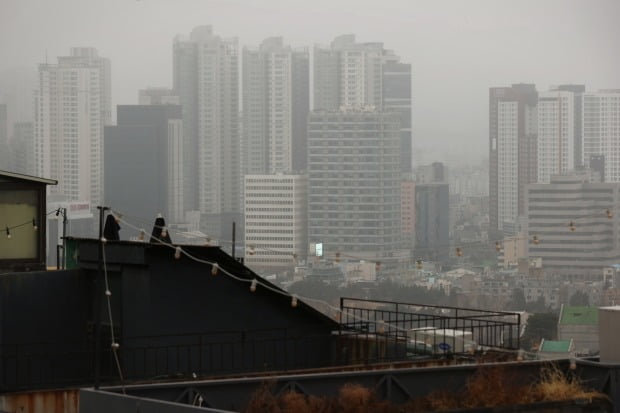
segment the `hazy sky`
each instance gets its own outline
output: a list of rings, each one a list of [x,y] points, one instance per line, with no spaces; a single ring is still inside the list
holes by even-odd
[[[488,87],[521,82],[535,83],[539,90],[547,90],[550,85],[565,83],[585,83],[588,90],[620,87],[620,0],[513,0],[427,0],[354,0],[29,0],[0,0],[0,97],[22,89],[31,90],[38,62],[56,62],[56,56],[67,55],[71,46],[96,46],[100,55],[111,58],[113,104],[137,104],[137,90],[148,86],[172,86],[172,39],[177,34],[188,34],[195,25],[212,24],[216,33],[224,37],[238,37],[241,45],[256,45],[266,37],[281,35],[286,43],[296,46],[327,44],[338,34],[355,33],[359,42],[380,41],[413,65],[413,85],[414,159],[423,162],[442,160],[452,163],[459,160],[476,161],[488,157]]]

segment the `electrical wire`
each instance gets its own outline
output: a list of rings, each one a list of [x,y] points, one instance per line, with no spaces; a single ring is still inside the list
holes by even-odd
[[[105,294],[107,302],[107,309],[109,321],[110,329],[111,343],[111,347],[115,361],[118,372],[122,390],[123,394],[125,394],[124,378],[118,355],[119,344],[116,341],[114,330],[114,326],[111,305],[111,292],[109,286],[107,267],[106,261],[105,246],[106,244],[105,239],[99,240],[102,244],[102,252],[104,273],[105,289]]]
[[[483,241],[457,242],[451,242],[448,244],[439,244],[424,248],[416,248],[417,252],[422,252],[439,249],[459,249],[456,255],[461,256],[466,252],[475,252],[493,250],[500,252],[506,242],[530,239],[530,237],[519,235],[505,237]],[[602,213],[602,217],[612,218],[616,210],[620,208],[620,204],[610,205],[610,206],[589,214],[577,216],[571,219],[568,217],[559,217],[564,220],[568,219],[568,223],[562,222],[555,223],[554,226],[571,228],[581,220],[598,216]],[[374,257],[367,257],[347,254],[337,251],[333,251],[323,255],[323,257],[339,262],[341,258],[348,258],[358,260],[363,260],[372,263],[381,264],[381,259]],[[254,250],[278,253],[289,253],[294,260],[296,253],[292,253],[288,250],[279,250],[258,245],[256,243],[248,245]],[[196,235],[191,235],[186,232],[165,226],[168,231],[188,237],[204,238]],[[143,217],[127,216],[135,220],[143,222],[156,228],[164,229],[164,226],[151,225],[149,220]],[[217,240],[217,245],[223,244],[228,245],[233,241]],[[204,237],[207,241],[217,239],[205,234]],[[530,240],[530,242],[537,243],[541,242],[541,239],[535,235],[535,241]],[[115,214],[125,216],[123,213],[114,211]]]
[[[259,275],[251,279],[239,277],[235,275],[226,269],[219,266],[217,262],[201,259],[192,255],[180,246],[165,242],[157,238],[153,238],[155,242],[173,249],[176,254],[179,250],[183,255],[196,262],[216,267],[220,272],[237,281],[248,283],[254,286],[259,286],[274,293],[293,299],[298,299],[307,302],[313,302],[318,303],[335,312],[336,316],[342,319],[343,315],[354,320],[374,325],[376,330],[379,327],[388,327],[393,330],[406,333],[410,330],[397,325],[383,320],[373,320],[362,317],[334,306],[323,300],[290,293],[277,287],[265,284]],[[501,352],[522,355],[536,356],[538,353],[529,352],[523,349],[515,350],[498,347],[488,346],[481,346],[486,349]],[[140,229],[124,219],[120,218],[121,223],[129,227],[140,231]],[[565,358],[560,357],[556,360],[564,360]],[[554,359],[545,359],[551,361]]]
[[[36,218],[33,218],[29,220],[22,223],[11,226],[5,226],[4,228],[0,228],[0,232],[6,233],[6,232],[14,229],[19,228],[23,226],[29,225],[33,225],[33,227],[36,223]],[[59,210],[55,209],[45,214],[46,217],[58,211]]]

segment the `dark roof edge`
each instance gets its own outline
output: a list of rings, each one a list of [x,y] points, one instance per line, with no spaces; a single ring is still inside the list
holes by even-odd
[[[0,170],[0,176],[5,176],[13,178],[31,181],[36,182],[44,183],[48,185],[57,185],[58,181],[56,180],[39,177],[12,172],[8,171]]]

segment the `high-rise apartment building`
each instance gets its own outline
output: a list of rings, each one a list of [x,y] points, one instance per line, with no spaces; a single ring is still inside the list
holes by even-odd
[[[345,256],[369,260],[385,260],[388,255],[402,248],[401,239],[401,177],[398,160],[400,144],[400,117],[397,113],[372,110],[351,110],[338,111],[316,111],[310,113],[308,123],[308,219],[309,243],[323,243],[324,254],[333,257],[338,252]]]
[[[179,96],[183,112],[184,138],[184,175],[186,179],[185,195],[185,207],[190,210],[197,209],[204,215],[207,221],[219,222],[222,214],[230,213],[238,214],[240,210],[241,179],[240,174],[239,91],[238,42],[236,38],[224,39],[214,34],[211,26],[201,26],[193,29],[189,38],[176,37],[174,41],[173,54],[174,90]]]
[[[582,150],[583,146],[583,95],[585,92],[585,85],[573,84],[564,84],[551,89],[563,91],[568,91],[573,93],[573,112],[574,128],[573,126],[574,134],[574,164],[575,168],[584,166],[587,167],[588,163],[583,161],[583,154]]]
[[[538,183],[549,183],[552,175],[567,173],[575,168],[575,113],[574,92],[566,90],[553,90],[555,91],[540,92],[538,102],[537,180]]]
[[[306,175],[272,174],[268,175],[245,175],[245,206],[245,264],[257,271],[274,271],[292,269],[298,261],[305,260],[307,253],[307,184],[308,180]]]
[[[52,194],[62,194],[69,200],[89,200],[92,206],[100,205],[103,199],[103,127],[111,122],[111,93],[110,64],[109,60],[98,56],[95,48],[72,48],[69,56],[58,57],[58,64],[39,64],[39,86],[35,96],[35,122],[34,137],[35,175],[47,177],[58,181],[58,185],[49,188]]]
[[[529,245],[528,252],[530,258],[542,258],[542,263],[547,274],[559,274],[576,277],[600,279],[604,268],[620,262],[620,216],[615,208],[620,202],[620,183],[601,183],[591,182],[591,175],[587,172],[579,175],[555,175],[551,177],[551,182],[546,184],[531,184],[527,186],[526,207]]]
[[[503,230],[504,223],[514,223],[518,215],[522,214],[524,210],[524,189],[526,184],[536,182],[537,176],[537,110],[538,92],[533,84],[515,84],[510,87],[498,87],[490,88],[489,103],[489,202],[490,227],[493,230]]]
[[[306,170],[306,118],[309,108],[309,58],[307,49],[296,50],[284,45],[281,37],[267,38],[258,48],[244,47],[243,52],[243,133],[242,143],[243,151],[243,174],[256,174],[277,173]]]
[[[593,158],[603,163],[604,182],[620,182],[620,89],[584,93],[583,98],[583,163],[587,165]]]
[[[163,214],[169,224],[182,222],[184,213],[183,200],[183,136],[181,108],[179,105],[118,105],[117,110],[117,126],[105,126],[105,199],[106,205],[127,215],[153,219],[159,213]]]
[[[338,36],[329,47],[315,46],[314,51],[313,75],[314,83],[314,110],[337,110],[341,107],[356,107],[373,106],[380,110],[396,111],[401,114],[401,172],[411,172],[411,65],[400,62],[398,57],[393,52],[384,49],[382,43],[357,43],[353,34]]]

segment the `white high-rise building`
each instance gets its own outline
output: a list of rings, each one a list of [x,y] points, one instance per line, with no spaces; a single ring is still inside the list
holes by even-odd
[[[604,182],[620,182],[620,89],[614,90],[606,90],[585,93],[583,99],[583,163],[588,166],[591,156],[604,155]]]
[[[538,163],[538,178],[537,183],[549,183],[552,175],[563,174],[575,168],[574,155],[575,126],[574,117],[574,93],[566,90],[554,90],[556,91],[540,92],[538,102]]]
[[[274,37],[264,40],[258,49],[245,47],[243,51],[243,154],[245,174],[257,174],[291,172],[305,169],[306,151],[306,118],[309,107],[308,49],[295,50],[283,44],[282,37]]]
[[[411,64],[400,63],[400,58],[391,51],[384,48],[381,42],[358,43],[352,33],[335,38],[329,47],[315,46],[313,64],[314,71],[313,76],[314,110],[338,110],[342,108],[362,108],[373,106],[378,110],[393,111],[400,113],[401,135],[400,168],[402,172],[411,172],[412,147],[411,84]]]
[[[103,198],[103,127],[111,122],[111,98],[110,65],[109,59],[99,57],[95,48],[72,48],[69,56],[58,57],[58,64],[39,64],[39,87],[35,94],[35,123],[34,138],[35,174],[58,180],[58,185],[50,188],[51,193],[64,195],[69,200],[89,200],[92,206],[100,205]]]
[[[273,270],[290,269],[295,265],[296,261],[305,259],[307,252],[307,175],[302,175],[273,174],[271,175],[245,175],[245,264],[254,269]]]
[[[505,231],[509,227],[513,226],[517,216],[523,213],[524,199],[524,188],[526,184],[536,181],[536,165],[537,105],[538,93],[533,84],[514,84],[509,87],[495,87],[489,89],[489,137],[490,157],[489,180],[490,206],[490,223],[492,229]]]
[[[211,26],[201,26],[193,29],[188,39],[177,36],[174,41],[174,91],[178,93],[183,110],[184,148],[186,187],[184,193],[188,196],[185,203],[187,210],[197,209],[204,214],[209,214],[213,221],[219,221],[222,213],[239,213],[241,189],[240,164],[239,117],[239,89],[238,38],[224,39],[214,34]]]

